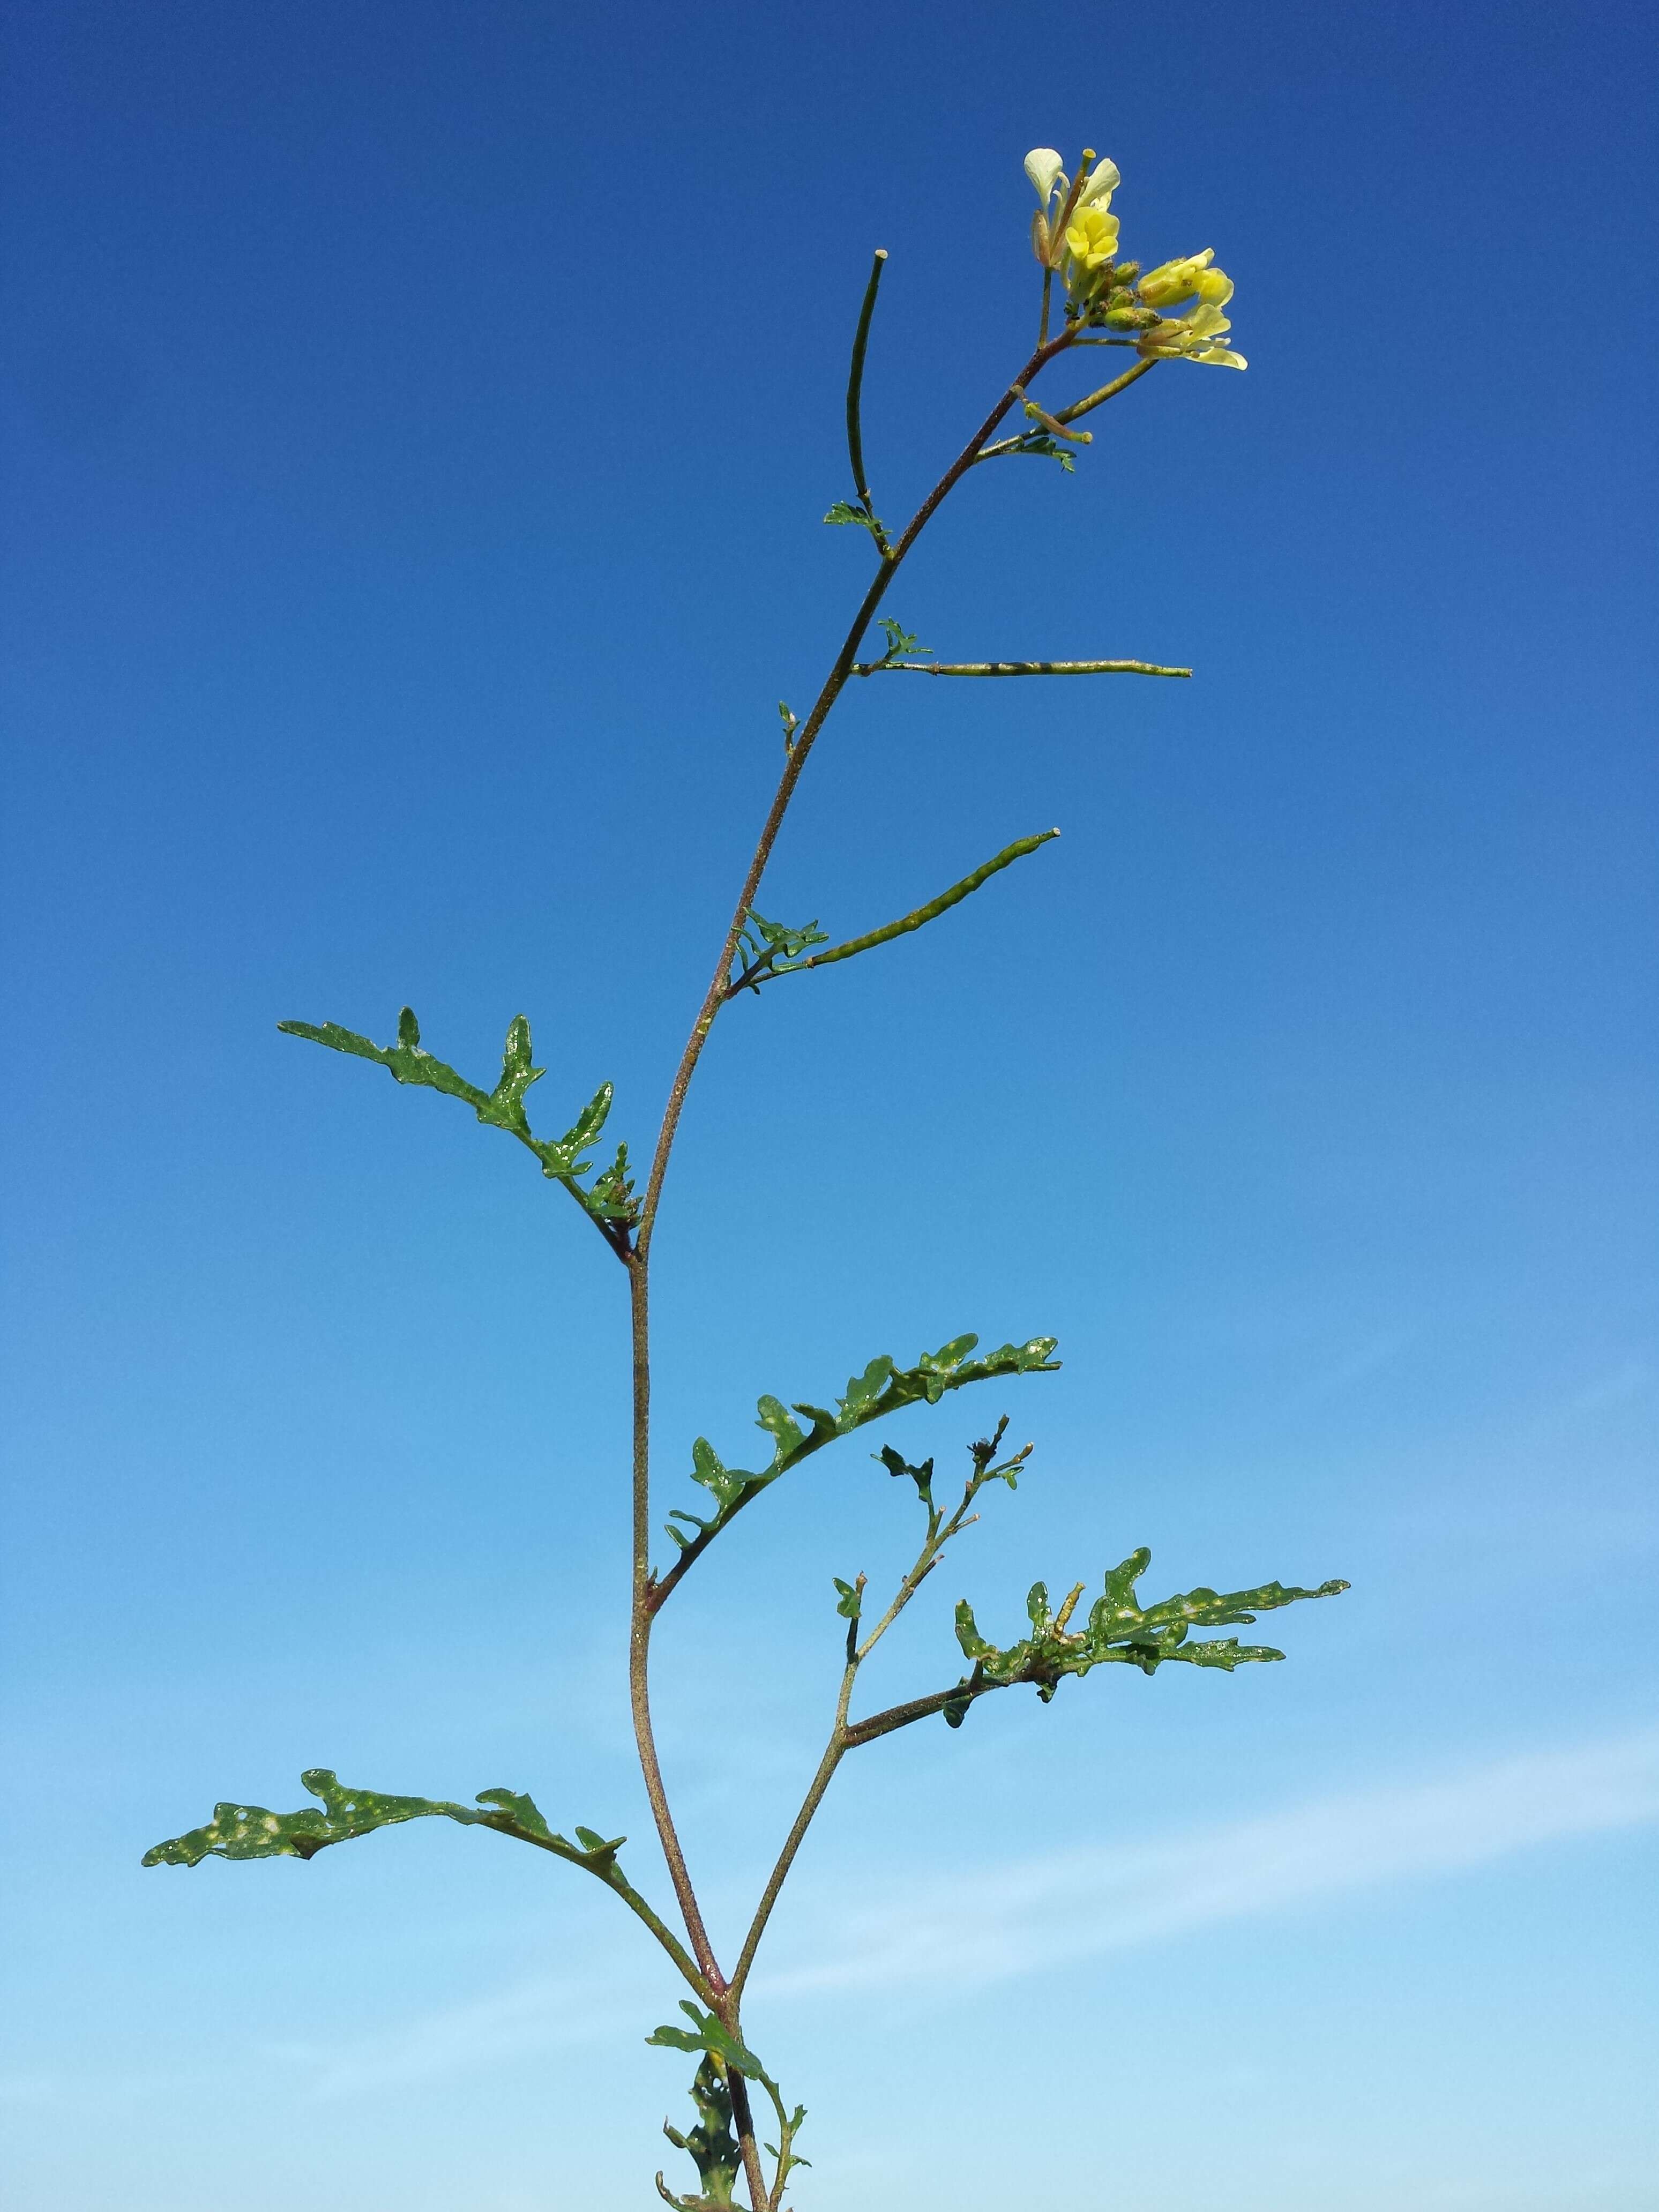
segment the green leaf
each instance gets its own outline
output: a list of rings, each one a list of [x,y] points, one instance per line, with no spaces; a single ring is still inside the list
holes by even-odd
[[[732,2115],[731,2093],[714,2057],[705,2054],[689,2093],[699,2113],[698,2125],[684,2134],[665,2120],[663,2132],[671,2142],[694,2159],[702,2189],[696,2198],[672,2196],[658,2175],[659,2192],[683,2212],[727,2212],[734,2204],[733,2192],[741,2168],[741,2153],[732,2127]]]
[[[739,971],[728,977],[728,989],[735,989],[742,981],[758,991],[758,982],[774,973],[787,973],[801,963],[801,957],[811,947],[828,943],[828,936],[815,921],[799,927],[770,922],[750,908],[739,937],[739,945],[733,966]]]
[[[1202,1587],[1141,1608],[1134,1588],[1151,1561],[1143,1547],[1107,1574],[1104,1589],[1079,1631],[1061,1627],[1070,1608],[1064,1607],[1057,1623],[1044,1583],[1033,1584],[1026,1602],[1032,1633],[1006,1650],[993,1646],[980,1632],[971,1607],[965,1600],[956,1607],[956,1633],[960,1648],[974,1668],[944,1708],[946,1723],[957,1727],[975,1697],[987,1688],[1030,1682],[1046,1703],[1066,1675],[1085,1675],[1097,1664],[1125,1662],[1149,1674],[1170,1660],[1231,1672],[1241,1664],[1279,1661],[1285,1655],[1271,1646],[1242,1645],[1234,1638],[1188,1641],[1190,1629],[1253,1623],[1257,1614],[1302,1601],[1337,1595],[1351,1586],[1338,1579],[1309,1589],[1275,1583],[1224,1595]]]
[[[498,1808],[510,1817],[521,1832],[538,1841],[552,1842],[556,1840],[544,1817],[529,1796],[514,1793],[503,1788],[495,1788],[476,1793],[479,1804]]]
[[[775,1457],[783,1462],[798,1454],[805,1441],[804,1432],[780,1400],[764,1394],[757,1401],[757,1418],[756,1425],[772,1436],[775,1441]]]
[[[482,1810],[448,1802],[379,1793],[341,1785],[332,1770],[313,1769],[301,1774],[302,1785],[322,1806],[280,1815],[263,1807],[220,1802],[210,1823],[153,1847],[141,1860],[144,1867],[167,1864],[194,1866],[210,1855],[236,1861],[289,1856],[308,1860],[324,1848],[414,1819],[442,1815],[462,1825],[485,1826],[544,1848],[605,1876],[625,1837],[608,1840],[579,1827],[577,1844],[552,1832],[531,1798],[498,1787],[477,1793]]]
[[[856,1584],[848,1583],[838,1577],[835,1577],[831,1578],[839,1595],[836,1607],[837,1614],[852,1621],[860,1619],[862,1593]]]
[[[915,1483],[920,1498],[924,1504],[932,1505],[932,1485],[935,1462],[931,1458],[919,1465],[910,1465],[891,1446],[884,1446],[877,1456],[892,1478],[908,1477]]]
[[[873,536],[883,532],[884,526],[879,520],[860,506],[845,501],[836,501],[823,519],[825,525],[859,526],[871,532]]]
[[[638,1218],[639,1208],[629,1165],[626,1141],[619,1143],[615,1162],[599,1175],[587,1192],[576,1191],[588,1211],[596,1217],[632,1226]]]
[[[616,1162],[586,1191],[576,1181],[592,1164],[582,1155],[598,1137],[609,1114],[613,1096],[611,1084],[603,1084],[562,1138],[550,1142],[532,1134],[524,1105],[525,1092],[544,1073],[532,1065],[531,1030],[526,1016],[517,1015],[508,1027],[503,1050],[501,1073],[493,1091],[487,1093],[421,1047],[419,1026],[411,1008],[404,1007],[399,1016],[398,1043],[383,1048],[335,1023],[279,1022],[278,1030],[386,1066],[400,1085],[434,1089],[471,1105],[480,1122],[509,1133],[538,1158],[547,1177],[562,1182],[597,1221],[632,1226],[639,1211],[629,1177],[626,1146],[620,1146]]]
[[[878,624],[886,635],[888,642],[883,659],[889,661],[908,654],[919,654],[927,657],[933,657],[933,648],[920,647],[917,635],[904,631],[901,624],[892,617],[881,617]]]
[[[1051,458],[1058,461],[1066,473],[1075,473],[1073,447],[1047,431],[1030,433],[1021,438],[1018,443],[1006,449],[1011,453],[1024,453]]]
[[[738,2039],[733,2036],[712,2012],[705,2012],[691,2001],[681,2000],[678,2008],[694,2023],[690,2031],[671,2026],[659,2027],[644,2039],[650,2045],[671,2047],[687,2051],[702,2051],[745,2075],[764,2083],[770,2080],[757,2057]]]
[[[1009,1343],[977,1359],[969,1357],[980,1340],[971,1333],[957,1337],[908,1369],[898,1369],[890,1356],[880,1355],[849,1381],[834,1411],[795,1401],[792,1410],[811,1420],[811,1431],[804,1433],[775,1396],[763,1395],[757,1402],[757,1424],[775,1439],[771,1466],[756,1474],[723,1468],[707,1439],[699,1438],[693,1449],[693,1478],[712,1491],[720,1509],[709,1520],[677,1508],[671,1517],[696,1528],[697,1535],[690,1538],[671,1525],[667,1531],[684,1552],[698,1553],[763,1489],[824,1445],[878,1419],[916,1403],[937,1404],[946,1392],[987,1379],[1055,1370],[1060,1364],[1052,1358],[1057,1340],[1036,1337],[1018,1346]],[[714,1468],[741,1486],[729,1497],[722,1496],[709,1478]]]

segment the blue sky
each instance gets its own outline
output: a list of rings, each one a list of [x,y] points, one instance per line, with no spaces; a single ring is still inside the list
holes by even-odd
[[[663,1887],[626,1746],[621,1271],[532,1164],[448,1103],[277,1035],[279,1018],[336,1018],[385,1038],[405,1000],[433,1049],[489,1081],[508,1018],[537,1037],[550,1125],[608,1078],[616,1126],[647,1139],[781,759],[775,702],[810,700],[867,572],[868,546],[817,518],[848,489],[839,416],[868,255],[890,250],[866,388],[866,453],[884,512],[904,514],[1029,343],[1036,303],[1021,156],[1033,144],[1099,147],[1123,177],[1126,241],[1146,259],[1214,246],[1237,283],[1244,375],[1163,368],[1101,417],[1074,479],[1043,465],[986,470],[927,537],[890,603],[946,657],[1127,654],[1192,663],[1192,685],[870,685],[848,697],[812,760],[764,908],[847,935],[890,918],[1032,830],[1065,834],[932,930],[736,1008],[717,1032],[677,1157],[656,1266],[662,1506],[686,1501],[690,1438],[740,1460],[760,1390],[819,1399],[876,1352],[1052,1333],[1061,1374],[908,1416],[893,1440],[944,1463],[1005,1409],[1038,1449],[892,1638],[872,1696],[911,1695],[954,1672],[949,1606],[971,1595],[981,1625],[1151,1547],[1149,1589],[1349,1577],[1340,1601],[1279,1617],[1287,1664],[1096,1676],[1042,1708],[1022,1692],[860,1753],[836,1782],[750,2007],[752,2038],[810,2112],[801,2211],[988,2212],[1028,2195],[1107,2208],[1177,2193],[1246,2212],[1653,2212],[1656,1413],[1651,351],[1641,321],[1653,79],[1644,10],[1137,3],[1085,20],[1003,6],[646,9],[627,16],[478,0],[161,9],[57,0],[13,13],[3,176],[9,1245],[5,1694],[10,1786],[1,2109],[17,2212],[247,2211],[327,2191],[479,2212],[648,2203],[663,2112],[687,2115],[684,2066],[641,2039],[676,1995],[610,1899],[484,1834],[423,1823],[313,1863],[141,1872],[141,1851],[221,1798],[299,1803],[313,1764],[395,1791],[464,1797],[505,1783],[550,1816],[631,1834],[634,1872]],[[770,1493],[723,1543],[659,1636],[659,1719],[689,1847],[726,1947],[817,1756],[834,1692],[833,1573],[892,1577],[915,1506],[849,1443]]]

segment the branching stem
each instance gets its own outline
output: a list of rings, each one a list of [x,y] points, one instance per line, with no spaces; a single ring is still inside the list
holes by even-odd
[[[773,1909],[814,1816],[846,1752],[866,1739],[866,1727],[849,1723],[851,1698],[859,1669],[919,1589],[948,1542],[978,1517],[968,1512],[985,1482],[1006,1475],[1022,1462],[1031,1449],[1029,1445],[1003,1468],[990,1467],[995,1444],[974,1447],[975,1468],[958,1505],[947,1517],[926,1492],[927,1532],[914,1565],[902,1578],[890,1605],[861,1643],[856,1640],[857,1616],[849,1621],[847,1656],[830,1737],[817,1768],[763,1891],[732,1978],[732,1999],[740,1998]],[[861,1600],[866,1578],[860,1574],[855,1586]],[[994,1442],[1000,1443],[1006,1419],[998,1426]],[[941,1693],[937,1711],[951,1692]]]
[[[650,1565],[650,1403],[649,1263],[665,1178],[690,1083],[728,988],[743,931],[797,787],[823,726],[858,665],[857,653],[894,577],[940,505],[981,458],[1015,401],[1014,389],[1008,386],[920,505],[895,544],[877,532],[880,562],[807,717],[793,732],[785,765],[748,866],[712,976],[670,1086],[631,1247],[624,1256],[630,1280],[633,1377],[631,1536],[630,1707],[642,1778],[666,1865],[686,1928],[699,1987],[735,2035],[741,1991],[781,1887],[845,1750],[903,1722],[890,1714],[855,1725],[848,1717],[857,1668],[929,1571],[940,1547],[962,1523],[963,1509],[942,1524],[931,1506],[928,1540],[887,1613],[863,1645],[849,1652],[830,1741],[765,1891],[729,1984],[716,1960],[672,1817],[654,1739],[649,1695],[649,1643],[655,1608]],[[862,455],[860,409],[864,356],[884,256],[876,256],[857,331],[848,399],[849,456],[859,497],[873,520]],[[773,2192],[766,2190],[744,2077],[733,2069],[729,2075],[735,2121],[754,2212],[775,2212],[783,2176]],[[1055,337],[1043,337],[1012,383],[1023,392],[1078,336],[1070,325]],[[1110,388],[1055,419],[1067,422],[1112,393]],[[985,664],[975,672],[1000,672],[1005,665]],[[927,1706],[939,1710],[946,1693]]]

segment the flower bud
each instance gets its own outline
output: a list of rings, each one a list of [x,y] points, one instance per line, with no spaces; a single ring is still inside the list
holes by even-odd
[[[1231,296],[1233,286],[1223,271],[1211,268],[1214,249],[1206,248],[1198,254],[1173,260],[1159,265],[1141,279],[1141,295],[1149,305],[1165,308],[1178,306],[1195,297],[1214,306],[1223,305]]]

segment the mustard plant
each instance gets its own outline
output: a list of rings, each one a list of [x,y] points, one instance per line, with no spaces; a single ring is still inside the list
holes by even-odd
[[[1091,1603],[1080,1580],[1054,1605],[1042,1582],[1029,1592],[1026,1629],[1000,1645],[986,1638],[965,1600],[955,1612],[963,1668],[930,1694],[866,1712],[854,1710],[861,1670],[994,1485],[1013,1492],[1034,1447],[1006,1449],[1006,1415],[967,1447],[968,1469],[958,1484],[883,1445],[877,1463],[915,1490],[923,1529],[915,1557],[884,1603],[869,1594],[866,1576],[833,1581],[836,1614],[844,1622],[841,1675],[824,1751],[733,1956],[715,1953],[658,1759],[651,1699],[652,1632],[674,1594],[734,1519],[806,1458],[907,1406],[933,1405],[969,1387],[1054,1371],[1055,1340],[1042,1334],[987,1352],[967,1333],[903,1365],[887,1354],[871,1358],[830,1406],[761,1395],[757,1417],[771,1455],[756,1470],[726,1464],[706,1437],[694,1441],[689,1472],[702,1498],[670,1510],[662,1564],[653,1564],[650,1271],[657,1221],[678,1131],[701,1060],[722,1016],[787,980],[868,952],[927,926],[1059,834],[1052,829],[1017,839],[950,888],[884,926],[836,943],[817,927],[769,920],[756,905],[785,815],[832,711],[850,684],[905,674],[936,678],[1188,678],[1189,669],[1133,659],[943,661],[882,610],[890,588],[942,504],[975,469],[1018,456],[1050,459],[1070,474],[1093,437],[1081,424],[1165,362],[1245,368],[1227,342],[1232,284],[1207,250],[1143,269],[1119,249],[1118,168],[1085,149],[1072,177],[1054,149],[1036,149],[1024,163],[1038,201],[1029,228],[1041,278],[1035,344],[908,520],[891,528],[878,514],[865,465],[860,409],[866,355],[887,256],[876,252],[854,331],[845,410],[851,497],[836,501],[823,520],[866,534],[875,567],[817,696],[804,717],[780,703],[784,763],[671,1085],[641,1187],[625,1142],[595,1170],[613,1092],[603,1083],[562,1135],[535,1134],[526,1101],[539,1077],[525,1016],[508,1025],[499,1078],[488,1091],[428,1052],[410,1008],[386,1046],[334,1023],[282,1022],[286,1033],[384,1066],[396,1081],[465,1101],[482,1124],[514,1137],[582,1212],[629,1281],[632,1349],[632,1561],[629,1677],[634,1741],[672,1901],[659,1911],[622,1870],[620,1836],[554,1830],[531,1796],[501,1786],[483,1790],[472,1806],[347,1786],[320,1767],[301,1777],[315,1804],[289,1814],[222,1802],[207,1824],[152,1848],[145,1865],[312,1856],[391,1825],[431,1815],[492,1831],[574,1867],[607,1887],[657,1942],[688,1990],[676,2022],[646,2039],[692,2057],[695,2124],[663,2132],[696,2166],[696,2189],[655,2185],[678,2212],[725,2212],[744,2191],[753,2212],[784,2212],[803,2118],[756,2051],[744,2010],[745,1991],[778,1897],[841,1762],[882,1738],[935,1717],[958,1729],[980,1698],[1024,1684],[1047,1703],[1066,1680],[1111,1664],[1150,1675],[1175,1662],[1223,1672],[1284,1656],[1273,1647],[1195,1632],[1250,1624],[1260,1613],[1343,1591],[1345,1582],[1218,1592],[1205,1586],[1143,1604],[1144,1548],[1111,1567]],[[1032,394],[1097,347],[1133,355],[1108,382],[1048,406]]]

